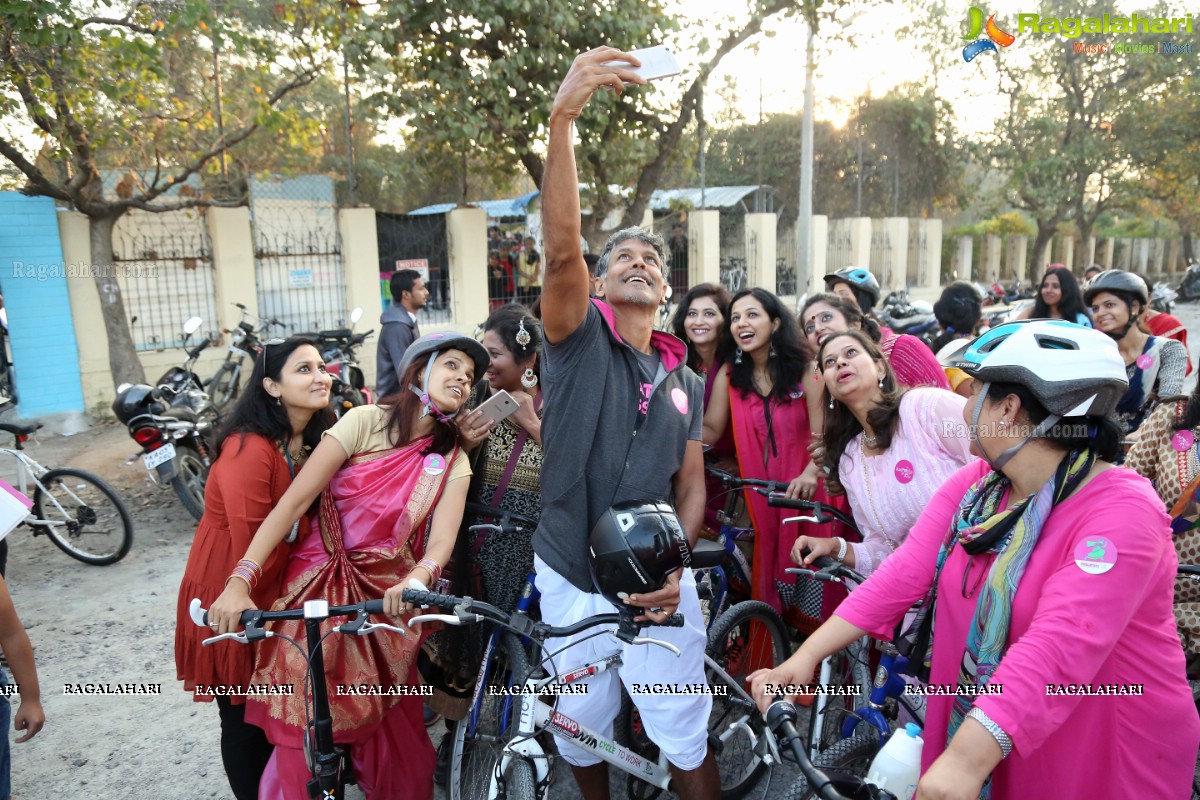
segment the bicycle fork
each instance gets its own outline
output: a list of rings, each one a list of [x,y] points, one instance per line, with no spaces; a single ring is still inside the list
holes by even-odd
[[[342,750],[336,747],[333,740],[333,722],[329,705],[321,645],[320,622],[328,617],[326,601],[307,601],[305,605],[305,622],[309,659],[313,675],[312,686],[314,716],[307,729],[304,738],[305,754],[310,772],[316,776],[308,781],[306,786],[309,797],[315,800],[340,800],[342,782],[353,783],[352,769]],[[345,776],[343,776],[343,763],[345,759]],[[309,605],[313,606],[311,615]]]

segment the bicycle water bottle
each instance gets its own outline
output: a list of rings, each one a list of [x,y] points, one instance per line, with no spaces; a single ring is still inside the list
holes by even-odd
[[[912,800],[919,781],[923,740],[919,735],[922,729],[914,723],[908,723],[903,731],[896,730],[884,746],[872,761],[866,778],[867,782],[894,794],[900,800]]]

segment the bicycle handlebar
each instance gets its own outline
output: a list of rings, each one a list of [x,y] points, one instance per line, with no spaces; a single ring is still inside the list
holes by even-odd
[[[732,489],[745,488],[752,489],[767,497],[769,492],[785,492],[789,484],[785,482],[741,477],[733,475],[709,464],[705,469],[707,474],[719,480],[728,487]]]
[[[244,627],[243,631],[221,634],[205,639],[202,644],[207,646],[219,641],[229,639],[245,644],[276,635],[262,627],[262,623],[284,620],[321,620],[335,616],[351,616],[355,619],[334,628],[337,632],[364,635],[382,628],[408,636],[408,631],[389,624],[367,622],[368,615],[383,615],[383,599],[376,599],[343,606],[329,606],[326,601],[320,600],[307,601],[303,608],[274,611],[266,611],[259,609],[249,609],[242,612],[239,621]],[[209,628],[208,611],[203,608],[199,598],[193,598],[189,605],[189,616],[198,627]]]
[[[784,572],[799,575],[805,575],[818,580],[824,580],[828,582],[842,582],[840,578],[849,579],[860,585],[865,582],[866,577],[841,562],[829,557],[823,556],[814,560],[810,567],[788,568]]]
[[[539,621],[535,621],[521,612],[508,613],[490,604],[467,597],[460,597],[406,588],[402,593],[402,601],[418,606],[434,606],[452,610],[458,624],[470,624],[487,620],[541,643],[550,638],[567,638],[590,628],[606,624],[618,624],[618,638],[631,643],[655,643],[676,649],[664,642],[636,637],[637,625],[633,621],[634,612],[630,610],[619,613],[601,614],[588,617],[564,627],[555,627]],[[664,627],[683,627],[684,617],[676,612],[661,623],[647,622],[643,624]]]
[[[773,494],[767,496],[769,506],[814,512],[815,519],[807,520],[822,524],[833,522],[839,522],[857,533],[858,529],[853,519],[838,509],[822,502],[788,498]]]
[[[1191,577],[1200,578],[1200,566],[1183,564],[1179,564],[1178,567],[1178,575]]]
[[[775,734],[779,743],[790,749],[813,794],[823,800],[898,800],[893,794],[877,787],[852,774],[838,772],[832,776],[814,765],[805,751],[802,739],[795,726],[798,714],[794,703],[780,700],[771,704],[764,715],[767,725]]]

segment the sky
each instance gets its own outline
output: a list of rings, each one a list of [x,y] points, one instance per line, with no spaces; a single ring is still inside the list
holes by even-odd
[[[926,56],[905,37],[894,33],[905,24],[911,11],[903,2],[882,3],[854,19],[847,29],[857,40],[854,46],[843,45],[822,29],[826,44],[818,44],[818,63],[814,83],[817,118],[844,125],[856,97],[867,91],[878,97],[906,82],[928,82],[932,70]],[[736,107],[742,118],[751,123],[758,120],[760,84],[763,113],[798,113],[803,109],[805,26],[800,20],[781,20],[766,27],[775,32],[774,38],[757,37],[758,55],[747,44],[725,57],[709,84],[704,104],[709,117],[726,103],[717,91],[726,75],[736,78],[739,87]],[[956,39],[946,42],[938,95],[951,100],[960,133],[977,134],[990,130],[1006,105],[996,100],[996,58],[1021,59],[1019,45],[995,54],[984,54],[967,64],[961,57],[963,42]],[[684,19],[706,21],[698,26],[712,36],[716,31],[715,21],[729,18],[729,9],[749,4],[732,0],[668,0]],[[1038,0],[978,0],[975,4],[996,15],[998,25],[1009,33],[1016,33],[1016,14],[1037,12]],[[677,38],[677,57],[685,71],[703,61],[684,31]],[[949,0],[950,27],[964,35],[971,1]],[[1124,14],[1149,6],[1150,2],[1117,0],[1116,11]],[[1195,0],[1169,0],[1175,14],[1183,17]],[[1089,3],[1080,3],[1078,15],[1090,16]],[[1076,41],[1110,41],[1118,37],[1110,35]],[[1196,31],[1191,38],[1200,39]]]

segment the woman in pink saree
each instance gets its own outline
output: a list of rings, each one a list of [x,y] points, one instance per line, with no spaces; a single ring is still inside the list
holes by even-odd
[[[475,376],[487,369],[487,353],[476,341],[455,333],[434,333],[417,340],[404,355],[402,391],[374,405],[352,409],[326,435],[295,482],[262,525],[208,616],[218,631],[236,630],[241,610],[254,607],[246,590],[256,582],[257,557],[285,538],[303,512],[320,496],[319,508],[311,528],[300,533],[286,566],[283,593],[273,608],[296,608],[315,598],[342,605],[383,596],[385,612],[394,618],[412,611],[399,597],[411,578],[431,586],[451,554],[464,507],[471,469],[458,447],[453,417],[464,404]],[[411,635],[331,636],[324,641],[323,651],[335,743],[348,744],[358,784],[370,800],[431,797],[434,753],[423,723],[421,699],[417,693],[397,694],[393,687],[416,686],[415,661],[422,637],[415,629]],[[260,798],[304,800],[309,776],[302,747],[306,725],[304,656],[281,638],[260,642],[252,684],[293,685],[293,694],[252,698],[246,716],[264,729],[276,748],[260,784]],[[273,630],[303,642],[303,622],[274,623]]]
[[[801,383],[807,367],[796,320],[772,293],[758,288],[739,291],[729,309],[734,358],[716,377],[704,422],[704,441],[715,442],[731,424],[741,476],[789,482],[788,496],[833,504],[818,482],[818,469],[806,451],[812,436],[807,395]],[[751,597],[768,603],[781,612],[790,624],[811,632],[842,598],[825,599],[821,584],[809,581],[799,582],[783,571],[792,565],[789,552],[797,536],[846,536],[842,526],[805,523],[783,527],[783,519],[798,515],[794,510],[770,507],[764,496],[748,490],[745,494],[755,533]]]

